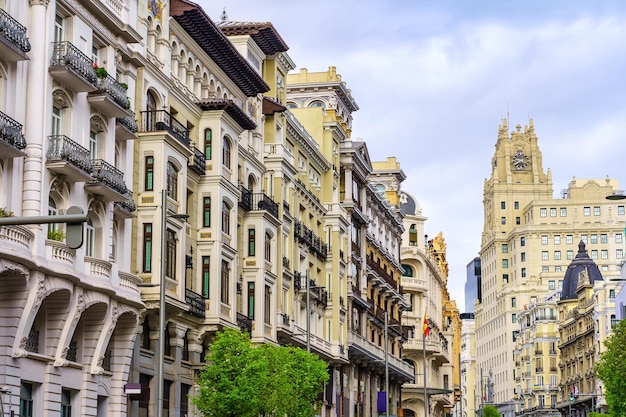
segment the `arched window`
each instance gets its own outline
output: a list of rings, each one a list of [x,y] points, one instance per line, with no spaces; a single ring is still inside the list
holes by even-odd
[[[266,233],[265,235],[264,250],[264,255],[265,261],[270,262],[271,262],[271,237],[272,237],[270,233]]]
[[[48,210],[48,216],[53,216],[58,215],[58,210],[56,201],[51,197],[49,197]],[[51,224],[48,224],[48,232],[49,234],[54,232],[59,228],[58,224],[53,223],[49,223]]]
[[[408,265],[403,264],[402,266],[403,268],[403,276],[406,277],[414,277],[414,272],[412,267]]]
[[[178,191],[178,172],[177,168],[173,164],[173,163],[168,161],[167,168],[167,196],[177,201]]]
[[[321,101],[317,100],[312,102],[309,104],[309,107],[318,107],[325,108],[325,104]]]
[[[89,257],[94,257],[95,237],[95,229],[91,217],[88,217],[85,227],[85,245],[86,251],[85,255]]]
[[[231,169],[231,146],[229,141],[226,135],[223,139],[223,149],[222,147],[223,155],[223,165],[227,168]]]
[[[222,204],[222,232],[228,234],[230,234],[230,212],[231,208],[227,202],[223,201]]]

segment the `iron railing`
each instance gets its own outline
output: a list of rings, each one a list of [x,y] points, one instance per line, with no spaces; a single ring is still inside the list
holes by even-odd
[[[190,164],[189,163],[189,168],[200,175],[205,175],[206,165],[206,157],[204,153],[199,149],[194,146],[192,147],[193,153],[193,158]]]
[[[119,170],[109,163],[101,159],[92,160],[93,169],[91,174],[94,178],[94,181],[91,181],[91,184],[101,182],[105,184],[116,191],[121,194],[127,194],[127,188],[124,179],[124,174]]]
[[[0,112],[0,140],[8,143],[17,149],[21,150],[25,148],[27,144],[22,131],[23,126],[19,123],[11,118],[3,112]]]
[[[88,173],[93,172],[93,167],[88,150],[64,135],[55,135],[53,136],[49,136],[49,143],[47,155],[47,159],[53,161],[65,161],[78,168]]]
[[[181,123],[177,120],[168,112],[164,110],[155,110],[151,111],[141,111],[141,132],[149,132],[166,131],[187,147],[191,146],[190,145],[189,130]]]
[[[278,219],[278,204],[275,202],[268,196],[264,193],[253,193],[244,187],[240,187],[241,191],[241,198],[238,204],[245,210],[250,211],[265,210],[277,219]]]
[[[247,316],[246,316],[241,313],[237,312],[237,323],[241,331],[251,334],[252,328],[252,319],[251,319]]]
[[[71,43],[67,41],[53,42],[53,51],[50,65],[54,67],[68,67],[95,86],[96,86],[97,78],[93,65],[93,61]]]
[[[137,123],[135,119],[135,113],[130,110],[127,110],[131,113],[130,116],[120,117],[122,118],[116,118],[116,123],[121,125],[133,133],[137,133],[139,129]]]
[[[114,205],[130,213],[135,212],[137,209],[136,203],[134,201],[132,197],[132,191],[127,189],[125,195],[126,199],[123,201],[114,202]]]
[[[203,296],[189,289],[185,289],[185,300],[186,304],[190,307],[188,312],[191,315],[202,318],[205,318],[206,307],[205,300]]]
[[[127,109],[131,106],[127,94],[127,89],[114,78],[109,75],[104,76],[106,77],[98,77],[96,83],[97,91],[90,93],[91,95],[95,95],[103,93],[107,94],[110,98],[122,108]]]
[[[27,29],[11,16],[4,10],[0,8],[0,35],[12,43],[24,52],[28,52],[32,49],[27,36]]]

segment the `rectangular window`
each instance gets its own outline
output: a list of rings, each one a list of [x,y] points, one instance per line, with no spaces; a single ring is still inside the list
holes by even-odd
[[[265,285],[264,302],[264,323],[267,324],[271,324],[271,291],[270,286]]]
[[[205,299],[210,297],[210,256],[203,256],[202,259],[202,295]]]
[[[583,215],[586,216],[590,216],[591,214],[591,207],[584,207],[583,210]]]
[[[525,237],[521,237],[520,240],[520,246],[525,246]]]
[[[20,387],[19,410],[19,417],[33,417],[33,384],[26,382],[22,382]]]
[[[512,323],[517,323],[517,317],[516,313],[512,313],[511,318]]]
[[[557,209],[555,208],[550,208],[550,217],[557,217]]]
[[[600,206],[594,206],[594,216],[599,216],[601,215],[601,211]]]
[[[71,398],[71,391],[66,389],[62,389],[61,398],[61,411],[60,416],[63,417],[71,417],[72,415]]]
[[[145,161],[145,172],[144,191],[154,191],[154,186],[153,182],[154,178],[154,156],[146,156]]]
[[[250,319],[254,319],[255,303],[255,282],[248,282],[247,287],[248,310],[247,314]]]
[[[554,252],[554,260],[561,260],[561,251],[559,250],[555,251]]]
[[[549,266],[544,266],[546,265],[542,266],[542,272],[549,272]]]
[[[168,229],[166,233],[166,276],[172,278],[176,278],[176,247],[177,245],[175,232]]]
[[[603,244],[607,244],[608,242],[608,238],[607,234],[601,234],[600,237],[600,243]]]
[[[264,257],[265,261],[270,262],[271,262],[271,238],[269,234],[265,234],[264,249]]]
[[[549,255],[548,251],[542,251],[541,255],[542,261],[548,261],[549,259]]]
[[[573,250],[567,250],[566,255],[567,260],[573,260],[574,258]]]
[[[502,253],[508,253],[508,244],[502,244],[501,247]]]
[[[506,225],[506,217],[501,217],[501,223],[502,225]]]
[[[516,297],[512,297],[511,300],[511,306],[512,308],[516,308]]]
[[[554,235],[553,240],[555,245],[560,245],[561,243],[561,239],[560,235]]]
[[[560,266],[555,266],[555,272],[560,272],[562,271],[562,267]]]
[[[570,245],[573,244],[573,235],[566,235],[566,244]]]
[[[596,250],[591,250],[591,259],[598,259],[598,251]]]
[[[180,398],[180,417],[184,417],[189,415],[189,400],[190,398],[189,393],[191,389],[191,386],[187,384],[181,383]]]
[[[212,158],[212,133],[211,129],[205,129],[204,134],[205,148],[205,152],[206,160],[211,160]]]
[[[503,282],[508,283],[509,281],[509,276],[508,274],[504,274],[502,275],[503,281]]]
[[[506,203],[505,201],[501,201],[501,209],[506,209]]]
[[[229,265],[227,261],[222,261],[221,274],[221,280],[220,285],[221,283],[220,295],[221,293],[220,299],[222,303],[227,304],[229,303],[229,299],[230,287],[229,283],[230,279],[230,274]]]
[[[211,197],[204,197],[203,200],[203,227],[210,227],[211,225]]]
[[[62,122],[61,109],[55,106],[56,107],[53,107],[52,115],[52,119],[51,132],[52,136],[57,136],[62,134]]]
[[[624,205],[621,205],[617,206],[617,214],[620,215],[624,215],[625,213],[625,207]]]
[[[601,259],[606,260],[608,259],[608,250],[604,249],[602,250],[601,251]]]
[[[520,256],[521,258],[521,262],[525,262],[526,260],[526,254],[525,252],[521,252]]]
[[[144,236],[143,243],[143,272],[151,272],[152,260],[152,223],[143,223],[143,238]]]
[[[621,233],[616,233],[615,236],[615,242],[618,243],[623,243],[623,234]]]
[[[591,234],[590,237],[591,244],[597,244],[598,242],[598,238],[597,234]]]
[[[167,179],[167,196],[172,199],[178,201],[178,169],[170,162],[168,162],[167,165],[166,175]]]
[[[508,259],[502,259],[502,268],[508,268],[509,264],[509,263]]]
[[[616,249],[616,259],[622,259],[624,258],[624,254],[623,249]]]
[[[225,234],[230,234],[230,208],[226,202],[222,202],[222,232],[227,233]]]
[[[255,230],[256,229],[252,228],[248,230],[248,256],[255,256]]]
[[[556,288],[556,284],[554,280],[549,280],[548,282],[548,286],[549,290],[555,290]]]
[[[586,234],[582,234],[581,237],[581,241],[587,245],[589,243],[588,240],[588,235]]]
[[[520,225],[521,223],[521,219],[518,215],[515,219],[516,223],[516,225]]]
[[[514,203],[514,209],[517,210],[519,209],[519,203],[520,202],[516,201]]]
[[[547,217],[547,208],[540,208],[540,217],[543,218]]]
[[[610,300],[614,300],[615,298],[615,291],[614,289],[610,289],[609,292],[609,298]]]
[[[560,216],[562,217],[566,217],[567,215],[567,208],[560,208]]]
[[[548,245],[548,235],[542,235],[541,238],[541,244],[544,245]]]
[[[526,277],[526,268],[522,268],[521,271],[521,277],[524,278]]]

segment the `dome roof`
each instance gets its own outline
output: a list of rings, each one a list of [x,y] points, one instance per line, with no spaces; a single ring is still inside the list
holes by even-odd
[[[602,275],[598,267],[587,253],[584,242],[579,242],[579,250],[575,258],[569,265],[564,277],[562,290],[560,299],[563,300],[577,299],[578,296],[576,290],[578,286],[579,274],[586,269],[589,276],[589,283],[593,285],[594,281],[603,281]]]
[[[405,192],[400,192],[400,208],[402,213],[406,215],[416,215],[420,211],[419,206],[415,198],[411,195]]]

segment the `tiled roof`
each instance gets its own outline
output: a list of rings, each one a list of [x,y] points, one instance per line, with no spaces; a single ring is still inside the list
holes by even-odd
[[[244,113],[242,109],[235,104],[232,100],[224,99],[207,99],[196,103],[203,111],[220,110],[226,111],[226,113],[230,116],[245,130],[252,130],[256,128],[256,123]]]
[[[224,71],[248,97],[269,91],[269,87],[258,73],[236,49],[226,36],[206,14],[200,6],[188,0],[172,0],[170,6],[170,14],[195,41]]]
[[[289,48],[270,22],[250,22],[228,21],[219,21],[215,24],[228,36],[232,36],[249,35],[259,46],[266,55],[272,55],[279,52],[286,52]]]

